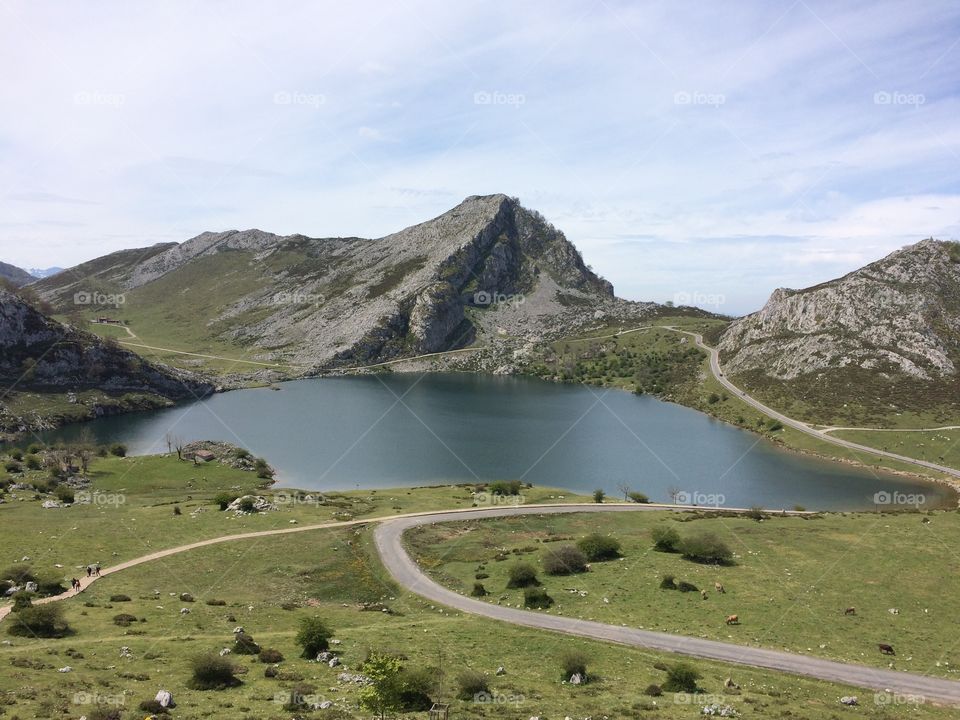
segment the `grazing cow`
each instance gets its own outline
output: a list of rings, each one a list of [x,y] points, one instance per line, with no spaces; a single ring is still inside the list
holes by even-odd
[[[856,615],[856,611],[855,607],[849,607],[844,610],[844,615],[848,616],[852,615]]]
[[[723,586],[720,582],[715,582],[715,588],[716,592],[723,594],[725,593],[725,590]]]
[[[729,615],[726,619],[726,624],[729,625],[739,624],[739,619],[738,615],[734,614],[735,615]]]
[[[887,655],[896,655],[894,649],[891,645],[887,644],[880,643],[878,646],[881,653]]]

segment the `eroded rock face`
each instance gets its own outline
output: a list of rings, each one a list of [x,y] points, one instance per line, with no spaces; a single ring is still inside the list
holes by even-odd
[[[720,339],[719,348],[724,369],[731,374],[758,370],[776,379],[791,380],[807,374],[855,366],[884,373],[901,374],[926,381],[956,375],[960,361],[960,244],[929,239],[904,248],[845,277],[803,290],[776,289],[762,310],[734,322]]]
[[[653,304],[628,303],[615,299],[612,286],[587,268],[576,248],[538,213],[523,208],[516,199],[501,195],[471,196],[451,210],[433,219],[377,239],[280,236],[258,230],[204,233],[181,244],[145,248],[142,262],[119,252],[36,284],[37,293],[58,307],[69,303],[73,293],[87,286],[107,286],[125,295],[126,307],[134,307],[142,296],[170,304],[170,312],[205,326],[213,337],[252,350],[248,358],[302,367],[304,374],[342,367],[353,367],[461,347],[482,336],[495,337],[505,334],[530,340],[578,329],[597,315],[638,318]],[[216,277],[220,272],[230,279],[229,289],[219,293],[224,305],[206,310],[210,316],[193,317],[197,307],[188,301],[201,277]]]
[[[17,381],[19,386],[56,390],[90,388],[116,392],[140,392],[156,394],[169,399],[203,396],[212,392],[212,386],[195,378],[187,373],[151,363],[131,352],[91,334],[48,318],[16,295],[5,291],[0,292],[0,380]]]

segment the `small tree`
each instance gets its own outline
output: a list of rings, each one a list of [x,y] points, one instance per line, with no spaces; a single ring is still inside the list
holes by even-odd
[[[542,587],[527,587],[524,591],[524,603],[525,607],[533,609],[545,609],[550,607],[554,601]]]
[[[645,494],[641,492],[629,492],[628,497],[632,502],[642,504],[648,504],[650,501],[649,497]]]
[[[44,605],[31,605],[10,616],[8,631],[9,635],[48,638],[57,638],[66,636],[72,631],[64,618],[62,608],[56,604],[46,604]]]
[[[381,720],[385,719],[388,712],[396,712],[402,710],[403,704],[403,688],[400,680],[402,668],[402,659],[392,655],[373,651],[362,666],[363,673],[372,681],[359,689],[358,696],[361,706],[365,709],[377,715]]]
[[[586,558],[592,562],[614,559],[620,557],[621,544],[614,538],[596,533],[587,536],[578,541],[577,547],[585,554]]]
[[[528,563],[518,562],[513,565],[509,571],[509,577],[507,587],[511,589],[524,588],[532,586],[539,585],[535,568]]]
[[[561,665],[563,672],[563,680],[569,680],[574,674],[579,674],[584,681],[587,679],[587,668],[588,658],[582,651],[574,650],[563,654],[561,658]]]
[[[685,559],[700,563],[724,565],[732,563],[733,551],[713,532],[701,532],[684,538],[680,541],[678,548]]]
[[[482,673],[475,670],[469,669],[460,673],[457,678],[458,692],[458,697],[463,700],[475,700],[479,695],[489,694],[489,685],[486,676]]]
[[[187,684],[191,689],[200,690],[220,690],[239,685],[240,681],[236,676],[236,669],[232,662],[226,658],[213,653],[195,656],[191,662],[192,677]]]
[[[697,681],[701,678],[701,674],[694,669],[691,665],[681,662],[670,666],[667,670],[667,680],[663,683],[662,688],[669,692],[680,692],[693,693],[697,691]]]
[[[214,501],[219,507],[220,511],[226,510],[230,503],[237,499],[238,495],[236,493],[222,492],[215,496]]]
[[[302,648],[302,658],[314,659],[319,653],[328,649],[329,641],[334,632],[318,617],[306,617],[301,620],[299,630],[295,639],[296,643]]]
[[[593,499],[595,503],[603,503],[605,499],[605,492],[601,489],[596,489],[593,493]]]
[[[565,545],[547,551],[543,559],[543,566],[546,573],[550,575],[565,575],[586,572],[587,556],[579,549],[571,545]]]
[[[680,541],[680,536],[676,529],[669,527],[658,526],[651,529],[651,536],[653,540],[655,549],[662,552],[677,552]]]

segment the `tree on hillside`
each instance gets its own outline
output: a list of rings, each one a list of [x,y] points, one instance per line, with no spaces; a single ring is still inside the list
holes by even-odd
[[[388,712],[396,712],[403,709],[403,684],[401,680],[402,662],[398,657],[373,651],[362,667],[363,672],[372,682],[363,686],[358,694],[361,706],[384,720]]]

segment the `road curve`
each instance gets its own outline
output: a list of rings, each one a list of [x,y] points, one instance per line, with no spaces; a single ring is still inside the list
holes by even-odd
[[[922,696],[928,700],[960,705],[960,682],[903,672],[843,663],[779,651],[637,629],[506,607],[466,597],[440,585],[425,575],[403,547],[402,536],[409,529],[427,524],[502,516],[580,512],[625,512],[646,510],[643,505],[590,505],[501,508],[490,510],[435,513],[429,516],[411,516],[387,520],[376,528],[374,537],[377,550],[390,575],[404,588],[433,602],[468,613],[516,625],[633,646],[687,655],[699,658],[769,669],[873,690]]]
[[[749,405],[787,426],[835,445],[849,449],[881,456],[944,473],[960,479],[960,470],[946,466],[898,454],[831,436],[828,432],[819,430],[806,423],[789,417],[767,406],[746,393],[726,378],[720,367],[718,350],[704,343],[701,335],[693,332],[682,330],[672,326],[662,326],[668,329],[692,336],[698,346],[709,354],[711,372],[724,387]]]

